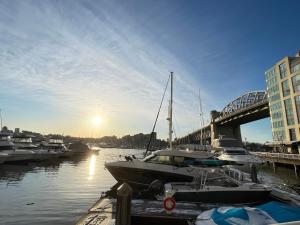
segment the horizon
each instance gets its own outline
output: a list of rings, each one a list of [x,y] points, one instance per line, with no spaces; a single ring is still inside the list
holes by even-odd
[[[0,38],[0,107],[2,111],[3,125],[43,133],[61,133],[73,136],[115,136],[120,137],[129,134],[150,133],[170,71],[174,71],[174,126],[177,137],[183,136],[200,128],[198,90],[200,89],[204,112],[205,122],[209,121],[211,109],[221,111],[229,102],[249,91],[266,90],[265,72],[284,56],[293,56],[300,48],[298,39],[300,32],[296,29],[300,16],[297,10],[300,6],[300,2],[295,0],[285,4],[280,1],[264,1],[238,2],[234,1],[218,2],[191,1],[187,4],[180,1],[128,1],[124,2],[116,1],[34,1],[18,2],[3,2],[0,7],[0,29],[3,34]],[[264,143],[272,140],[270,117],[241,126],[242,137],[250,142]],[[170,94],[167,93],[158,122],[156,131],[159,139],[166,139],[168,131],[166,118],[168,111],[167,100]],[[292,34],[287,33],[292,30]]]

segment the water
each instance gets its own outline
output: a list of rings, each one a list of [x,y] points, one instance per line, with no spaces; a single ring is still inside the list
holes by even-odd
[[[23,225],[52,224],[61,225],[74,224],[92,205],[100,196],[102,192],[107,190],[117,182],[115,180],[104,167],[104,162],[109,160],[118,158],[119,155],[139,153],[143,153],[139,150],[103,149],[96,155],[83,156],[70,160],[62,160],[53,162],[33,163],[21,165],[0,165],[0,224],[10,225]]]
[[[74,224],[97,200],[103,192],[107,190],[117,182],[115,180],[104,167],[104,162],[118,159],[120,155],[133,154],[140,155],[144,152],[140,150],[108,149],[102,149],[98,155],[92,155],[79,157],[71,160],[64,160],[48,162],[19,165],[0,165],[0,224],[11,225],[36,225],[40,224],[47,225],[49,224],[64,225]],[[300,183],[299,179],[295,178],[293,170],[282,168],[278,168],[276,176],[270,167],[263,166],[260,170],[259,174],[264,176],[267,182],[277,184],[291,184]]]

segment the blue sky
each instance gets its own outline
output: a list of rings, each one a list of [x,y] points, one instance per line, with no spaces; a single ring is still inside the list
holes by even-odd
[[[198,91],[200,87],[207,122],[209,118],[209,111],[213,109],[221,110],[228,103],[245,92],[265,89],[264,72],[284,56],[293,55],[300,49],[299,40],[300,2],[296,0],[282,1],[178,1],[172,0],[136,1],[75,1],[71,0],[57,1],[16,1],[0,0],[0,104],[5,124],[11,128],[18,127],[29,130],[85,136],[110,135],[115,134],[119,136],[129,133],[150,132],[169,71],[175,72],[175,102],[174,106],[176,135],[180,136],[199,128]],[[271,139],[270,119],[265,119],[260,121],[242,126],[242,134],[247,140],[264,142]],[[164,105],[158,125],[159,136],[165,138],[167,134],[167,104]],[[90,118],[96,115],[102,116],[103,122],[100,127],[94,127],[90,122]]]

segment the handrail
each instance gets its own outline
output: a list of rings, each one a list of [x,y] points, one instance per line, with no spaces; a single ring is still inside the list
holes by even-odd
[[[293,154],[283,153],[279,153],[263,152],[250,152],[253,154],[259,156],[266,157],[277,158],[294,159],[299,159],[300,161],[300,154]]]

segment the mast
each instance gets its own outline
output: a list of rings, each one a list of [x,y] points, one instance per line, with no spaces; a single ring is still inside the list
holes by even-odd
[[[199,105],[200,121],[200,145],[203,145],[203,133],[202,128],[204,127],[204,123],[203,112],[201,99],[200,88],[199,90]]]
[[[171,77],[171,94],[170,98],[169,113],[169,119],[168,117],[169,121],[169,142],[170,150],[172,150],[172,132],[173,134],[172,125],[173,127],[172,121],[173,99],[173,73],[172,71],[170,75]]]
[[[0,110],[0,118],[1,128],[0,132],[2,131],[2,127],[3,123],[2,125],[3,120],[2,122],[2,117],[1,108]]]

